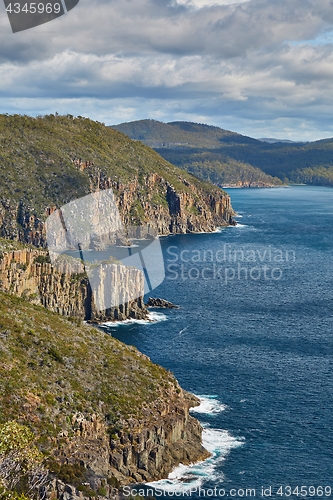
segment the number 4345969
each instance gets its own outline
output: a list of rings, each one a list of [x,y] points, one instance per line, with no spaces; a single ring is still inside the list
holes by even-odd
[[[53,3],[26,3],[22,6],[18,3],[9,3],[6,9],[7,12],[11,14],[13,13],[16,14],[24,13],[37,14],[35,13],[42,14],[46,13],[51,15],[52,13],[59,14],[61,11],[61,4],[59,3],[51,4]]]
[[[288,486],[280,486],[276,492],[276,495],[280,495],[278,496],[283,497],[297,496],[304,497],[330,497],[332,494],[332,488],[329,486],[302,486],[298,487],[298,486],[294,487]]]

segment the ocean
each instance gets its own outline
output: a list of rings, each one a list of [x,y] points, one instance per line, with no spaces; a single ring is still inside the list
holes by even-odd
[[[173,301],[180,309],[152,310],[154,323],[132,322],[107,327],[108,332],[127,344],[134,345],[157,363],[172,371],[184,389],[201,397],[201,406],[191,412],[202,424],[204,445],[213,454],[207,461],[188,467],[180,466],[165,480],[146,485],[157,497],[202,498],[326,498],[332,496],[333,484],[333,274],[333,189],[321,187],[296,186],[287,188],[229,190],[238,223],[236,227],[221,228],[213,234],[179,235],[161,238],[166,270],[166,279],[151,295]]]

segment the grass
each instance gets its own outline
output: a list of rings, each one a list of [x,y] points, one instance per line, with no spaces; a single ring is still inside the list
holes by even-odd
[[[172,374],[161,367],[153,363],[133,347],[125,345],[97,329],[84,324],[76,324],[65,318],[15,297],[0,292],[0,422],[5,422],[12,419],[30,426],[39,437],[39,444],[46,449],[51,446],[50,437],[56,437],[62,431],[67,431],[70,437],[73,432],[71,421],[72,417],[77,411],[87,415],[100,414],[108,426],[110,434],[118,432],[130,417],[144,419],[143,414],[149,409],[153,420],[153,407],[159,399],[167,398],[168,388],[178,385]]]

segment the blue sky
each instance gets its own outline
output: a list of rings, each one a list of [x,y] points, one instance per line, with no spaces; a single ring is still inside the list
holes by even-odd
[[[254,137],[273,137],[297,140],[313,140],[333,136],[333,0],[251,0],[236,4],[231,0],[81,0],[79,5],[63,17],[33,29],[12,35],[3,3],[0,8],[0,112],[33,114],[57,113],[88,116],[109,125],[148,117],[163,121],[187,120],[215,125]]]

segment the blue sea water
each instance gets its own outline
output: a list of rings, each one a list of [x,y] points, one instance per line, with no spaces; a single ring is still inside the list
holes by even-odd
[[[156,323],[108,326],[109,333],[128,344],[131,344],[174,373],[183,388],[202,397],[202,406],[194,414],[204,426],[204,443],[214,455],[208,461],[189,467],[180,467],[166,480],[154,484],[155,489],[164,488],[164,496],[177,495],[186,498],[190,487],[192,498],[202,498],[205,492],[211,498],[233,498],[263,498],[262,488],[272,487],[271,498],[329,498],[333,482],[333,190],[327,188],[299,186],[282,189],[234,189],[229,191],[239,224],[212,234],[184,235],[161,238],[166,266],[166,279],[153,294],[179,305],[179,309],[155,310]],[[245,489],[256,489],[250,495]]]

